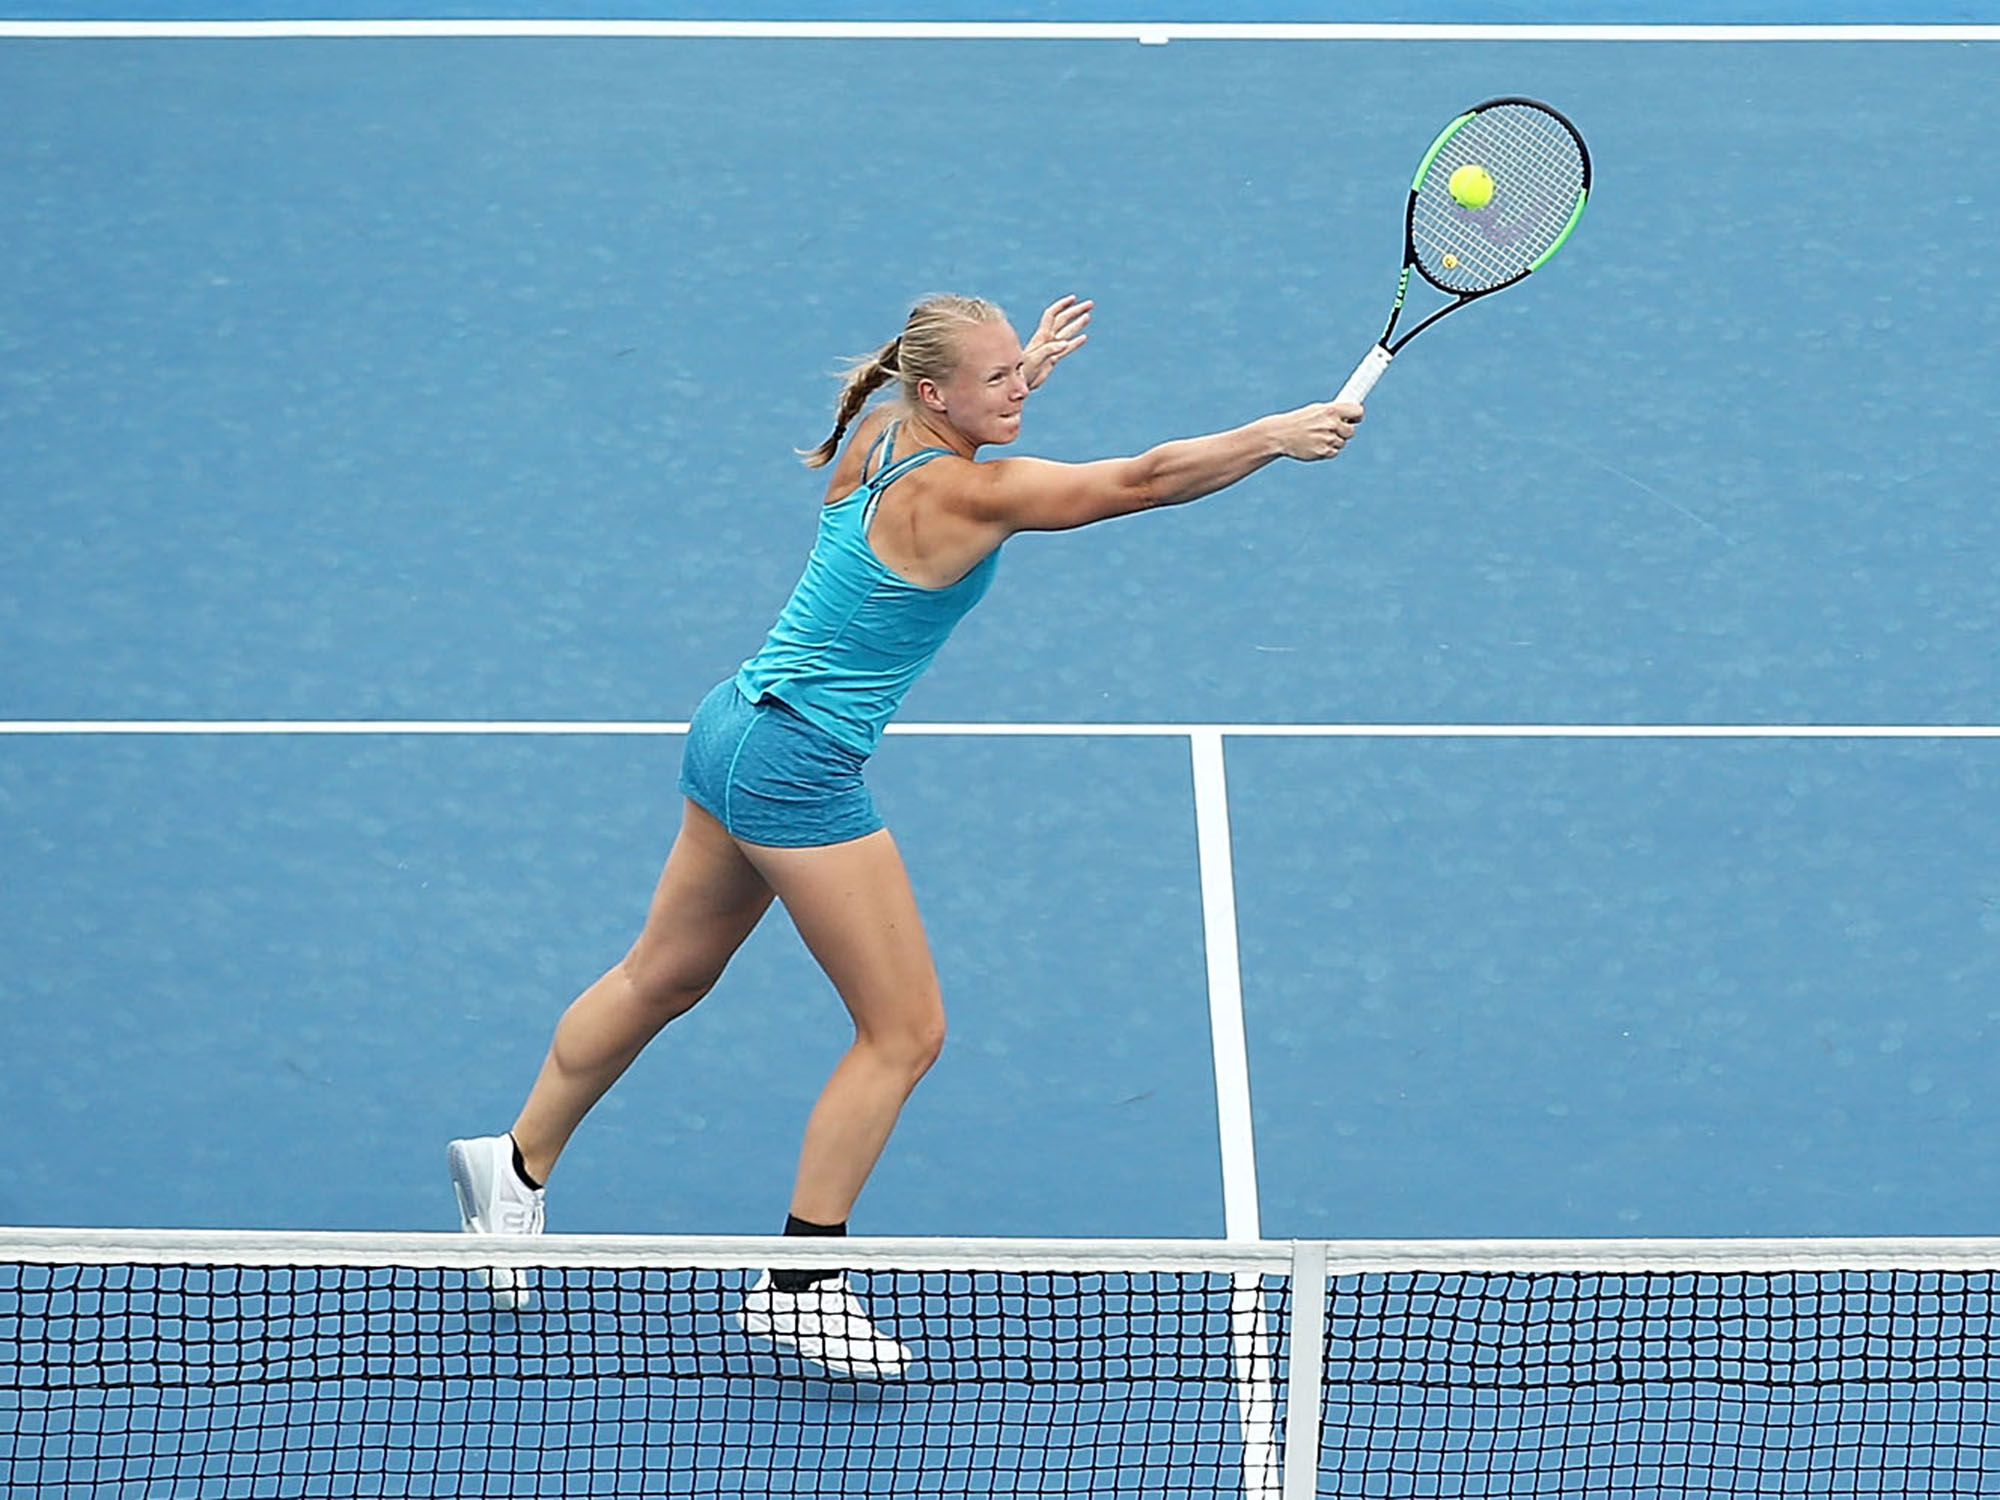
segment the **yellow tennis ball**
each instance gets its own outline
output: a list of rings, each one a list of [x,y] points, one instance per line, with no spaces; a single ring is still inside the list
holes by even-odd
[[[1454,200],[1463,207],[1476,210],[1487,206],[1494,196],[1494,181],[1483,167],[1473,164],[1465,164],[1454,170],[1448,180],[1448,188]]]
[[[1455,270],[1459,263],[1458,258],[1454,253],[1446,252],[1442,259],[1442,264],[1445,270]]]

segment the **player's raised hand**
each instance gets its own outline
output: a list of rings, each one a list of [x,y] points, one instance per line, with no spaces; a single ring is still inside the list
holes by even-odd
[[[1046,378],[1056,363],[1087,341],[1087,328],[1094,303],[1071,295],[1061,298],[1046,309],[1033,335],[1023,351],[1024,374],[1030,389],[1037,388]]]

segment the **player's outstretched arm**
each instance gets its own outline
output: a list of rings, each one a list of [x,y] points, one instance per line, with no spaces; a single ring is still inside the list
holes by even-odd
[[[971,466],[953,497],[955,509],[1000,536],[1020,531],[1069,529],[1144,510],[1185,503],[1227,488],[1280,457],[1312,462],[1335,456],[1352,435],[1363,414],[1358,405],[1321,402],[1263,418],[1230,431],[1165,443],[1133,457],[1072,464],[1027,458],[993,460]]]

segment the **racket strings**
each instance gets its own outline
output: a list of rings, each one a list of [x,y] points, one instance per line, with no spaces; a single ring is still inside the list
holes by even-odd
[[[1587,170],[1581,145],[1560,118],[1532,105],[1506,104],[1481,111],[1444,141],[1418,185],[1411,226],[1419,266],[1432,282],[1453,293],[1489,291],[1526,273],[1563,238],[1587,189]],[[1448,186],[1453,172],[1468,164],[1485,169],[1494,184],[1491,203],[1475,210],[1457,203]]]
[[[1448,254],[1458,261],[1459,278],[1471,284],[1495,284],[1519,276],[1556,242],[1570,222],[1582,184],[1573,156],[1565,158],[1545,143],[1515,139],[1499,145],[1476,140],[1451,142],[1436,164],[1437,190],[1419,196],[1419,216],[1426,241],[1435,254],[1439,270],[1451,271]],[[1452,173],[1465,164],[1480,166],[1494,181],[1492,202],[1478,209],[1465,208],[1452,197],[1448,184]]]

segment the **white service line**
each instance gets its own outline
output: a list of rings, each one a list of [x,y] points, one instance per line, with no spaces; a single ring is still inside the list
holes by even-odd
[[[1401,739],[1876,739],[1899,740],[2000,738],[2000,725],[1566,724],[1331,723],[1301,724],[915,722],[890,724],[890,735],[945,737],[1189,737]],[[28,720],[0,720],[0,735],[648,735],[684,735],[686,721],[435,720]]]
[[[2000,725],[1898,725],[1698,724],[1402,723],[925,723],[890,724],[888,733],[927,736],[1214,736],[1256,738],[1396,738],[1717,739],[2000,739]]]
[[[1155,45],[1172,41],[1556,43],[1999,42],[2000,26],[1972,24],[1556,24],[1112,22],[1005,22],[495,19],[210,20],[146,21],[21,20],[0,22],[0,39],[220,40],[509,38],[1031,41],[1037,40],[1138,42]]]
[[[1231,845],[1222,737],[1211,730],[1190,734],[1212,1047],[1223,1184],[1225,1235],[1230,1241],[1252,1241],[1262,1237],[1244,1018]]]
[[[686,734],[688,723],[667,721],[348,720],[0,720],[0,735],[159,735],[163,736],[240,735],[312,736],[327,735],[532,735],[541,736]]]

